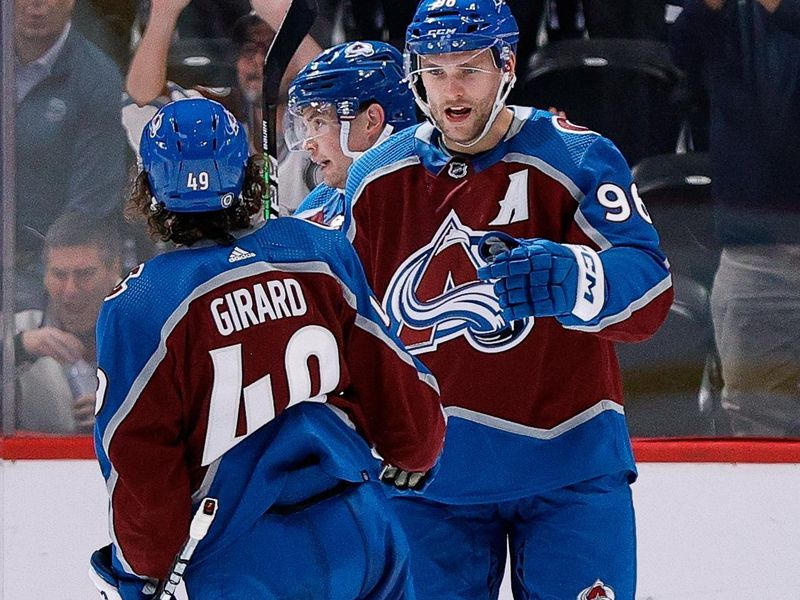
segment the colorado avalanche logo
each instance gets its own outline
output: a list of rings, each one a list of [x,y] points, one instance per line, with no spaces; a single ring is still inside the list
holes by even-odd
[[[350,44],[345,48],[344,54],[347,59],[351,59],[359,57],[368,57],[373,56],[375,52],[374,48],[370,43],[357,41]]]
[[[226,120],[226,133],[236,136],[239,131],[239,124],[233,114],[226,109],[225,108],[224,112]]]
[[[566,117],[556,115],[550,118],[556,129],[566,133],[577,134],[588,134],[597,135],[595,132],[585,127],[571,123]]]
[[[578,594],[577,600],[615,600],[615,593],[611,588],[598,579],[593,585]]]
[[[163,121],[163,112],[159,111],[151,121],[149,125],[148,133],[151,138],[155,138],[162,125]]]
[[[533,318],[509,323],[503,319],[492,285],[477,279],[476,269],[486,263],[478,255],[477,244],[484,232],[476,232],[462,224],[453,210],[444,221],[431,242],[414,253],[398,268],[389,285],[384,301],[384,308],[391,321],[391,329],[413,354],[434,351],[440,344],[463,335],[470,345],[482,352],[493,353],[506,351],[521,342],[534,326]]]

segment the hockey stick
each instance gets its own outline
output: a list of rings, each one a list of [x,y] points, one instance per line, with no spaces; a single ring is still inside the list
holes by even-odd
[[[175,558],[168,574],[159,587],[154,597],[155,600],[174,600],[174,594],[183,577],[187,565],[192,556],[197,545],[206,535],[216,514],[218,503],[216,499],[207,497],[201,503],[190,524],[189,536]]]
[[[280,96],[280,82],[287,67],[302,41],[309,31],[317,16],[316,0],[290,0],[289,8],[267,51],[263,72],[262,93],[262,143],[264,163],[264,179],[265,185],[264,214],[266,218],[277,218],[279,210],[278,154],[276,133],[277,112]]]

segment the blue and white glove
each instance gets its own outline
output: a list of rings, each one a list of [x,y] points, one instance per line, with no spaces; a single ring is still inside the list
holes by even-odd
[[[112,566],[111,551],[112,546],[108,545],[93,552],[90,561],[89,578],[98,590],[100,598],[104,600],[149,600],[153,598],[156,591],[156,586],[146,581],[138,579],[134,581],[122,580],[117,576]]]
[[[602,263],[598,254],[586,246],[561,244],[540,238],[518,239],[501,232],[489,232],[482,237],[478,245],[480,254],[488,264],[478,270],[478,277],[484,281],[495,280],[494,289],[506,320],[511,321],[531,317],[574,317],[584,322],[590,321],[600,313],[605,301],[605,283]]]

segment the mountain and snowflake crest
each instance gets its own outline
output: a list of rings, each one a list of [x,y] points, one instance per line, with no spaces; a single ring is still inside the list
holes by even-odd
[[[485,264],[478,252],[478,242],[485,232],[473,230],[462,223],[455,211],[451,211],[429,243],[410,256],[396,271],[388,287],[383,306],[391,321],[392,330],[413,354],[435,351],[440,344],[463,335],[470,345],[482,352],[491,353],[503,352],[517,345],[527,336],[534,324],[532,318],[510,323],[504,319],[492,285],[477,279],[476,270]]]

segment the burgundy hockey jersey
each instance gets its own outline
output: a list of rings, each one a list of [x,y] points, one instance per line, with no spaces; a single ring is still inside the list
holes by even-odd
[[[437,131],[428,123],[399,133],[363,156],[352,168],[347,182],[345,231],[361,257],[369,281],[391,321],[391,330],[437,377],[450,422],[439,474],[428,490],[432,498],[451,502],[472,502],[515,498],[634,466],[624,416],[621,377],[612,342],[639,341],[651,336],[664,320],[672,300],[671,277],[655,231],[622,156],[609,140],[543,111],[514,107],[515,119],[505,138],[493,150],[474,156],[454,156],[443,148]],[[475,271],[484,264],[476,245],[485,232],[499,229],[513,236],[587,245],[598,252],[606,275],[605,304],[592,320],[544,318],[505,322],[491,284],[479,281]]]
[[[105,301],[97,324],[100,386],[94,444],[111,499],[110,519],[114,566],[124,576],[162,578],[187,534],[193,505],[207,494],[220,499],[215,525],[196,552],[195,563],[236,538],[265,512],[282,492],[287,472],[314,463],[331,478],[354,482],[376,478],[379,467],[369,448],[373,445],[387,461],[408,470],[430,470],[441,450],[445,424],[434,378],[406,352],[384,326],[385,319],[369,289],[354,250],[340,233],[296,219],[281,218],[240,239],[232,246],[213,245],[170,252],[137,267]]]

